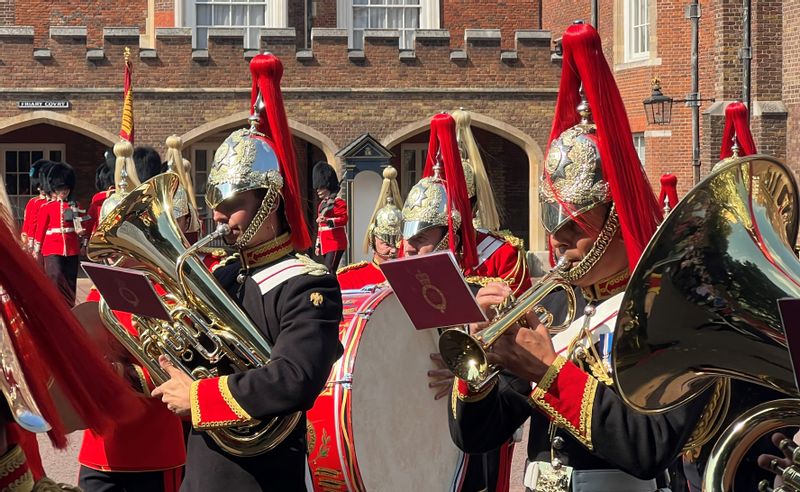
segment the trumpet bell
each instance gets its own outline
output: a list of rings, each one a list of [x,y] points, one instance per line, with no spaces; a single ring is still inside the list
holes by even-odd
[[[480,389],[491,377],[491,371],[486,354],[485,349],[479,341],[459,329],[451,329],[442,333],[439,340],[439,349],[444,359],[445,365],[450,368],[458,378],[466,382],[474,389]]]
[[[785,297],[800,298],[800,264],[793,251],[798,229],[798,191],[791,172],[779,160],[766,156],[748,156],[725,165],[702,181],[681,200],[663,222],[644,252],[632,276],[623,300],[615,331],[613,352],[614,382],[624,401],[641,412],[662,412],[683,404],[711,385],[716,376],[728,376],[763,385],[791,395],[798,395],[776,299]]]

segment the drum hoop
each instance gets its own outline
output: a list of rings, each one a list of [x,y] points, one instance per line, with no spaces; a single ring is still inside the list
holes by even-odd
[[[348,490],[355,491],[365,491],[361,477],[353,438],[351,396],[351,388],[345,388],[343,384],[337,384],[334,389],[334,406],[336,442],[339,453],[340,464]],[[369,321],[369,317],[358,316],[358,313],[375,307],[393,292],[389,287],[373,293],[362,302],[350,322],[350,326],[357,325],[356,329],[348,330],[342,343],[346,351],[340,359],[341,363],[337,363],[336,380],[343,381],[347,374],[351,374],[356,360],[361,334]]]

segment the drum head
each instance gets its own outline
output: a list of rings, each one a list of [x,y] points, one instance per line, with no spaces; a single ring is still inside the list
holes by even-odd
[[[449,491],[462,454],[453,443],[449,433],[448,418],[448,397],[434,401],[435,390],[428,387],[427,371],[434,367],[429,354],[437,352],[438,330],[416,331],[395,296],[391,294],[380,303],[372,314],[361,337],[354,366],[351,399],[353,438],[361,476],[366,490],[418,490]]]

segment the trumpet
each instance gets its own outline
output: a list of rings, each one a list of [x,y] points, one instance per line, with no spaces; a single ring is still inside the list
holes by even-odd
[[[576,297],[572,287],[561,275],[567,268],[568,260],[562,257],[556,267],[537,283],[516,299],[510,297],[507,302],[500,306],[488,327],[472,335],[457,328],[450,329],[441,334],[439,341],[439,350],[445,364],[458,378],[464,380],[473,391],[478,391],[486,386],[500,371],[489,363],[486,352],[506,331],[531,311],[535,312],[543,323],[550,328],[551,333],[557,333],[567,328],[576,316]],[[562,323],[556,326],[552,326],[554,316],[539,305],[546,296],[559,289],[563,289],[567,295],[567,313]]]

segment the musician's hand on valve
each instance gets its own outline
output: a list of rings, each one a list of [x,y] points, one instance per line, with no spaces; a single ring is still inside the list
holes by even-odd
[[[455,376],[453,372],[447,369],[440,353],[431,353],[430,357],[436,367],[436,368],[428,371],[428,376],[430,379],[428,386],[436,390],[434,399],[438,400],[446,396],[451,392]]]
[[[498,306],[502,305],[507,298],[512,294],[512,290],[507,284],[500,282],[491,282],[479,290],[476,296],[476,300],[479,306],[490,319],[494,317]]]
[[[170,379],[163,384],[154,389],[150,396],[156,398],[160,398],[167,406],[169,410],[180,416],[189,415],[191,407],[190,404],[190,393],[192,380],[188,375],[176,368],[163,355],[159,357],[159,363],[164,370],[169,374]]]
[[[771,472],[777,474],[773,486],[777,488],[785,484],[777,467],[784,469],[794,464],[793,455],[797,446],[797,441],[800,440],[800,432],[794,435],[794,440],[789,439],[783,434],[778,432],[772,434],[771,440],[775,447],[781,450],[783,456],[764,454],[759,455],[757,462],[760,467]]]
[[[526,380],[538,383],[555,360],[557,355],[553,346],[549,331],[544,325],[538,324],[535,329],[522,328],[519,324],[515,324],[504,333],[493,345],[487,355],[490,363],[503,368]]]

